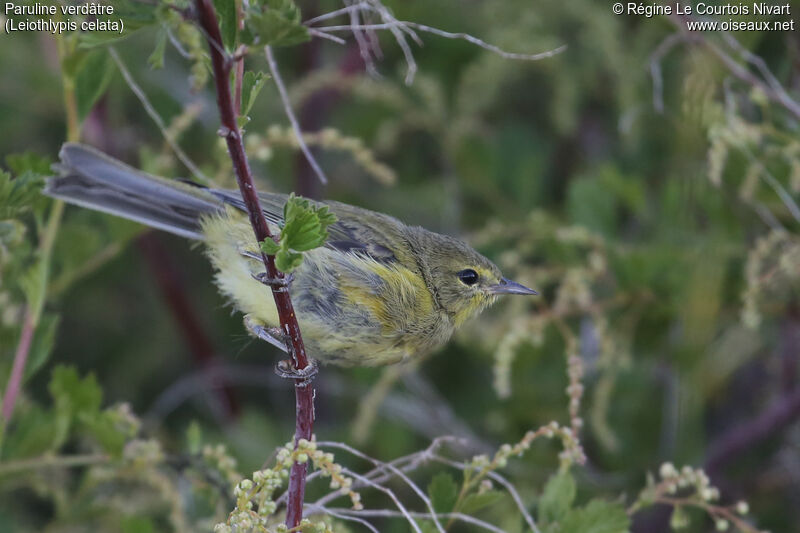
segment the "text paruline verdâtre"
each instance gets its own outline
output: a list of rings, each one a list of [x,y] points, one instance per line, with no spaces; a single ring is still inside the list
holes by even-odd
[[[99,3],[67,4],[54,5],[39,3],[27,3],[3,2],[3,14],[6,18],[4,25],[6,33],[33,31],[39,31],[57,34],[72,31],[108,31],[120,33],[124,30],[124,22],[118,18],[113,18],[114,12],[114,6]],[[91,17],[76,20],[70,17]]]

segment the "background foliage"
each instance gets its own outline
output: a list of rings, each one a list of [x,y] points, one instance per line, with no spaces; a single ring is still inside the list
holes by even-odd
[[[288,86],[291,103],[330,182],[323,188],[301,154],[259,48],[248,58],[243,103],[248,149],[262,188],[359,204],[438,231],[462,235],[501,266],[507,275],[541,291],[541,298],[502,302],[460,333],[445,350],[410,371],[324,368],[318,380],[316,437],[350,444],[386,462],[424,448],[442,434],[464,437],[448,456],[469,462],[478,471],[426,463],[413,472],[437,511],[473,514],[512,532],[529,528],[510,497],[479,472],[487,465],[511,479],[542,531],[662,531],[687,521],[690,532],[735,526],[717,512],[704,513],[697,505],[720,502],[762,530],[794,532],[800,523],[800,416],[798,283],[800,279],[798,115],[771,97],[776,88],[737,76],[715,50],[723,50],[751,76],[764,77],[758,63],[716,33],[680,41],[680,30],[667,18],[616,17],[605,2],[442,1],[385,2],[398,18],[476,36],[510,51],[534,53],[568,44],[566,52],[537,62],[511,61],[462,41],[424,35],[425,46],[414,50],[419,69],[413,84],[405,85],[406,61],[389,33],[381,33],[380,77],[366,75],[358,47],[309,38],[300,21],[341,7],[331,0],[271,2],[240,33],[223,17],[226,46],[269,36]],[[0,53],[0,147],[6,170],[0,177],[0,381],[5,385],[27,320],[36,323],[20,397],[3,435],[0,463],[0,531],[208,531],[238,504],[234,485],[260,468],[293,432],[291,388],[272,374],[273,349],[251,341],[210,282],[211,269],[191,243],[87,210],[60,207],[37,194],[62,141],[76,137],[154,173],[234,184],[213,102],[204,38],[174,10],[131,2],[115,2],[133,32],[109,54],[104,34],[55,38],[42,33],[5,35]],[[743,49],[761,57],[789,98],[798,96],[800,43],[796,32],[736,34]],[[535,443],[507,461],[501,444],[525,442],[526,433],[553,421],[580,432],[587,463],[578,465],[553,442]],[[164,132],[150,119],[123,73],[135,79],[165,123]],[[171,151],[164,135],[180,145],[203,174],[192,176]],[[364,469],[364,461],[338,450],[335,458],[348,469]],[[406,531],[408,522],[377,518],[380,531]],[[364,494],[365,507],[386,507],[379,494]],[[316,465],[336,477],[335,468],[309,450]],[[326,494],[326,486],[310,484],[310,500]],[[669,502],[671,484],[689,499]],[[477,526],[456,522],[447,529],[470,532]],[[392,486],[407,500],[414,494],[403,484]],[[662,463],[705,468],[706,475]],[[334,530],[361,526],[337,520]]]

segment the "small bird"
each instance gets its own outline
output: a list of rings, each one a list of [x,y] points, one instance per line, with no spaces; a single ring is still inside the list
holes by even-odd
[[[315,205],[327,205],[338,220],[328,228],[329,237],[324,246],[305,253],[300,267],[295,271],[290,290],[301,332],[309,355],[320,362],[348,366],[379,366],[414,360],[444,345],[456,329],[495,301],[499,294],[533,295],[537,292],[503,277],[497,266],[460,240],[416,227],[408,226],[391,216],[328,200]],[[60,151],[60,162],[53,167],[59,175],[48,179],[44,194],[67,202],[129,219],[182,236],[204,241],[213,266],[218,287],[245,316],[245,326],[254,335],[285,349],[281,336],[275,332],[280,320],[273,300],[258,277],[265,268],[239,191],[212,189],[184,181],[161,178],[144,173],[87,146],[67,142]],[[260,192],[259,198],[271,232],[277,236],[287,195]]]

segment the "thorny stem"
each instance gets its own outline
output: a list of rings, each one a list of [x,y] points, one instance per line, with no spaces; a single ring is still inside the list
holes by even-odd
[[[225,137],[239,186],[257,241],[261,242],[272,237],[261,208],[238,126],[229,81],[231,65],[230,59],[223,52],[221,34],[215,11],[211,0],[195,0],[199,23],[208,40],[217,92],[217,100],[222,126],[220,133]],[[300,371],[309,365],[298,324],[289,293],[274,285],[272,292],[279,315],[281,328],[292,348],[291,352],[295,367]],[[296,405],[296,422],[295,447],[300,439],[312,440],[314,387],[310,384],[303,384],[298,380],[295,385]],[[301,521],[307,469],[307,463],[294,462],[290,473],[286,523],[289,528],[297,527]],[[276,267],[274,257],[261,253],[268,277],[275,279],[284,277]]]

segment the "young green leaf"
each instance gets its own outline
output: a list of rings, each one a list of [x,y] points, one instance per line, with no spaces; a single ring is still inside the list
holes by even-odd
[[[12,458],[18,459],[38,456],[46,452],[51,451],[58,447],[61,443],[58,437],[57,425],[53,411],[44,409],[35,404],[20,409],[22,416],[16,416],[14,429],[3,436],[3,459]]]
[[[281,232],[281,240],[286,242],[287,247],[296,251],[306,251],[321,246],[328,237],[327,228],[336,221],[336,216],[329,212],[327,206],[318,207],[313,205],[306,199],[291,195],[284,207],[284,226]]]
[[[89,416],[85,415],[81,417],[81,422],[83,426],[94,439],[99,443],[103,450],[116,457],[121,457],[124,446],[130,436],[120,429],[116,421],[116,413],[112,410],[106,410]]]
[[[35,200],[39,198],[43,181],[41,176],[30,172],[26,172],[14,178],[7,172],[0,171],[0,220],[4,220],[14,218],[31,206]]]
[[[561,522],[560,533],[628,533],[630,526],[630,519],[621,504],[608,502],[600,500],[592,500],[585,507],[569,511]]]
[[[84,378],[80,378],[75,368],[59,365],[53,369],[52,376],[48,388],[57,408],[68,410],[75,415],[82,414],[91,414],[99,411],[102,400],[102,392],[93,374],[89,374]]]
[[[427,490],[434,508],[438,512],[443,513],[447,513],[452,511],[457,499],[457,495],[458,487],[452,476],[448,473],[444,472],[440,472],[431,480]]]
[[[69,435],[70,428],[79,417],[90,417],[98,412],[102,399],[102,392],[99,387],[94,376],[90,375],[83,379],[79,377],[76,370],[72,367],[58,366],[53,371],[48,389],[55,405],[55,414],[54,427],[55,431],[54,448],[60,447],[66,440]]]
[[[540,520],[545,523],[559,522],[562,518],[572,506],[576,493],[576,487],[575,482],[572,476],[569,472],[560,472],[551,476],[545,486],[543,494],[538,505]]]
[[[270,77],[262,72],[246,71],[243,76],[242,85],[241,116],[247,116],[252,108],[257,96],[263,87],[265,83]]]
[[[213,0],[214,5],[218,18],[224,47],[229,51],[233,51],[236,47],[236,42],[238,26],[236,12],[236,4],[235,0]]]
[[[275,256],[276,266],[281,272],[290,272],[299,267],[302,262],[303,258],[302,254],[291,252],[287,250],[282,250]]]
[[[266,0],[265,10],[251,13],[248,19],[248,38],[257,39],[259,45],[284,46],[294,45],[310,40],[310,35],[308,30],[301,22],[300,10],[292,0]]]
[[[265,254],[269,255],[273,255],[277,254],[280,249],[281,251],[281,245],[272,239],[269,238],[264,240],[261,244],[261,249]]]
[[[298,267],[302,262],[303,257],[301,252],[308,251],[323,245],[328,236],[327,228],[336,221],[335,215],[329,212],[328,206],[318,206],[305,199],[291,194],[284,206],[284,217],[279,241],[275,243],[271,238],[260,243],[261,250],[268,255],[274,255],[277,268],[283,272],[290,272]]]

